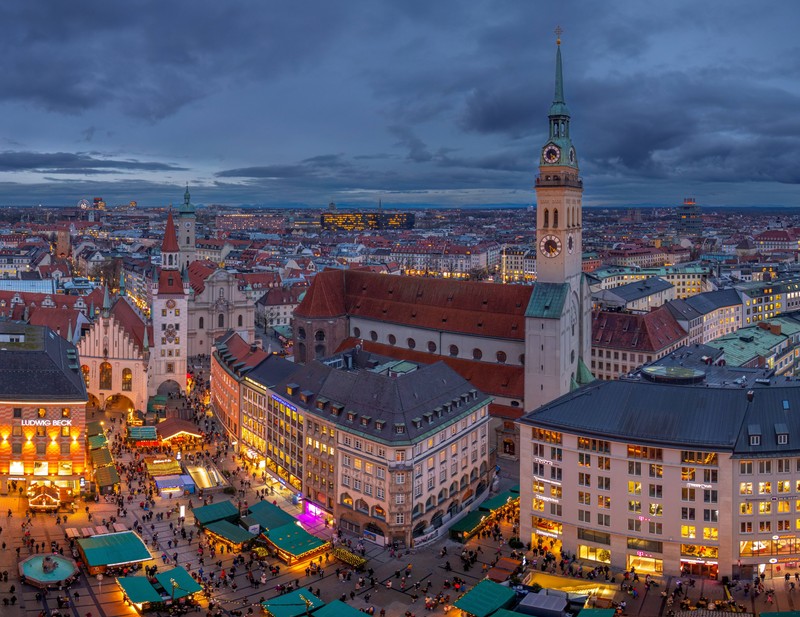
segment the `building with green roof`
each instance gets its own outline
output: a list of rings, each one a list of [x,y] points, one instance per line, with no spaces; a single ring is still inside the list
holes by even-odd
[[[76,542],[80,555],[90,574],[96,574],[103,573],[107,567],[127,565],[146,561],[152,558],[147,546],[137,534],[131,531],[98,535],[87,538],[77,538]]]
[[[270,530],[262,535],[268,545],[275,549],[279,558],[291,565],[299,560],[307,558],[329,549],[330,543],[311,534],[294,522],[280,527]]]
[[[230,522],[235,522],[239,516],[239,509],[229,500],[215,503],[193,509],[193,513],[197,524],[202,527],[214,522],[222,520],[226,520]]]
[[[483,579],[452,604],[471,617],[487,617],[502,608],[508,608],[513,602],[516,595],[514,590],[489,580]]]
[[[298,590],[272,598],[261,603],[263,609],[268,617],[299,617],[324,606],[326,604],[321,599],[312,593],[304,589],[298,589]],[[343,613],[337,613],[337,617],[343,617]],[[360,615],[364,614],[356,611]]]

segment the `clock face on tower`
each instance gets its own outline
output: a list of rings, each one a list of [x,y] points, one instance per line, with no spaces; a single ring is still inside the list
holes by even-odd
[[[560,150],[555,144],[550,144],[544,148],[543,153],[543,159],[548,163],[555,163],[560,160],[561,154]]]
[[[558,256],[562,250],[562,244],[560,238],[554,235],[546,235],[541,239],[539,247],[542,255],[548,258],[552,258]]]

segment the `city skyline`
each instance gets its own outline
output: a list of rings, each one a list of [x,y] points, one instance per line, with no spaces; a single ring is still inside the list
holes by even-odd
[[[0,205],[68,206],[101,194],[110,205],[135,200],[147,206],[177,203],[187,181],[197,203],[322,206],[330,201],[353,205],[522,205],[534,203],[533,181],[547,127],[542,119],[553,96],[554,26],[563,26],[564,86],[588,206],[677,205],[690,194],[703,206],[798,206],[800,128],[795,113],[800,98],[798,50],[793,31],[800,9],[786,2],[765,11],[745,2],[675,3],[658,9],[620,0],[602,7],[580,2],[558,7],[526,2],[461,6],[450,2],[352,3],[338,7],[319,2],[288,6],[133,3],[118,6],[89,2],[77,10],[51,2],[45,12],[18,1],[0,7],[3,52],[0,97],[5,123],[0,139]]]

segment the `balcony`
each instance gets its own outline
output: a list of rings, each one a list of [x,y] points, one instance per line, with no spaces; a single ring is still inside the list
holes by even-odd
[[[542,177],[540,176],[535,179],[535,187],[568,187],[580,189],[582,190],[583,186],[580,178],[574,176],[564,175],[554,175]]]

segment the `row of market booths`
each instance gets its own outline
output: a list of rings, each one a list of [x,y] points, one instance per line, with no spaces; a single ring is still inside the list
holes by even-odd
[[[174,417],[163,420],[156,425],[127,426],[126,437],[129,444],[138,449],[147,448],[163,449],[168,445],[170,451],[181,446],[191,447],[202,438],[202,433],[192,422]],[[177,454],[160,454],[144,457],[146,469],[155,482],[159,495],[163,497],[178,496],[195,493],[197,489],[196,480],[182,466],[179,449]]]
[[[567,593],[545,589],[535,592],[520,588],[514,588],[485,579],[462,594],[453,602],[453,606],[461,611],[462,617],[521,617],[525,616],[552,617],[563,617],[576,614],[580,617],[615,617],[616,609],[581,608],[587,597],[576,598],[574,602]]]
[[[87,424],[87,445],[93,468],[93,477],[97,492],[101,494],[110,494],[119,489],[120,478],[114,462],[105,432],[103,421],[94,421]]]
[[[450,538],[465,544],[472,536],[502,520],[511,513],[518,513],[520,500],[519,484],[506,491],[488,499],[481,503],[478,509],[470,512],[451,526],[449,530]]]
[[[281,595],[269,600],[262,602],[262,607],[267,617],[299,617],[310,614],[314,617],[363,617],[364,612],[357,609],[344,602],[337,600],[327,603],[323,601],[314,594],[306,590],[301,589]]]
[[[116,581],[127,603],[135,607],[139,613],[152,610],[163,610],[175,605],[188,605],[195,604],[195,594],[203,591],[202,587],[183,567],[177,566],[172,569],[156,573],[152,576],[139,575],[118,577]]]
[[[269,501],[260,501],[241,511],[232,501],[228,500],[193,509],[196,524],[214,541],[222,543],[236,552],[259,548],[266,553],[272,554],[287,564],[293,564],[299,561],[312,558],[330,549],[330,543],[306,531],[293,516]]]

